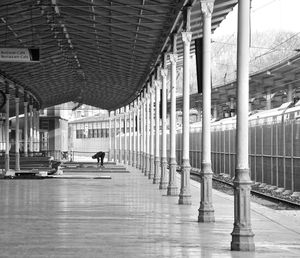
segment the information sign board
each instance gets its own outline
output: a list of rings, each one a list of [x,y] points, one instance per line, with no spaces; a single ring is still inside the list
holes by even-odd
[[[39,60],[39,49],[25,48],[0,48],[0,62],[38,62]]]

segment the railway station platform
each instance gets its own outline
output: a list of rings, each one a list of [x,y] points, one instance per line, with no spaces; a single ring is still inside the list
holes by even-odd
[[[233,228],[233,197],[217,191],[213,189],[213,199],[216,222],[206,224],[197,222],[198,211],[200,199],[199,183],[191,180],[192,200],[192,206],[178,205],[178,197],[168,197],[165,190],[158,190],[158,186],[154,184],[138,170],[128,166],[127,170],[131,173],[113,173],[110,180],[92,179],[55,179],[33,180],[0,180],[0,217],[1,221],[0,230],[1,234],[0,241],[1,250],[0,257],[142,257],[296,257],[300,257],[300,211],[290,210],[274,210],[255,203],[251,204],[252,227],[255,237],[256,252],[236,252],[230,251],[231,232]]]

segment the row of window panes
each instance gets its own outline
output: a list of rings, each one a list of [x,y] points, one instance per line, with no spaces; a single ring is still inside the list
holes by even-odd
[[[90,129],[86,130],[82,129],[77,129],[76,132],[76,137],[77,139],[84,138],[108,138],[109,136],[109,130],[108,128],[106,129]]]

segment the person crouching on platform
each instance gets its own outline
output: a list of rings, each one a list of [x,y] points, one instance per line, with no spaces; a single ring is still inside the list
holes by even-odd
[[[99,159],[101,159],[101,166],[103,166],[103,161],[105,156],[105,152],[99,151],[101,152],[98,152],[92,156],[92,159],[97,159],[97,163],[99,164]]]

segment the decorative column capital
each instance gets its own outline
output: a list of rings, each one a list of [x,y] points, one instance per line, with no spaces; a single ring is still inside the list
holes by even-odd
[[[154,86],[150,88],[150,98],[155,92],[155,83]]]
[[[164,78],[162,79],[166,79],[168,73],[168,69],[164,68],[162,68],[161,71],[161,76]]]
[[[15,103],[19,103],[20,98],[18,97],[15,98]]]
[[[190,44],[190,43],[192,39],[192,32],[187,32],[189,31],[185,32],[186,31],[182,32],[181,31],[182,40],[184,43],[185,44]]]
[[[176,64],[178,60],[178,55],[173,53],[171,53],[170,55],[169,53],[170,59],[171,64]]]
[[[203,16],[207,17],[211,17],[213,12],[214,2],[214,0],[201,0],[200,3],[200,8]]]
[[[161,84],[159,80],[155,80],[154,83],[154,87],[160,89]]]

